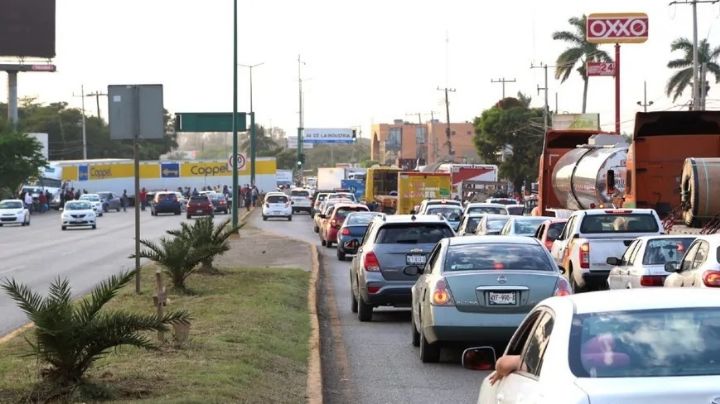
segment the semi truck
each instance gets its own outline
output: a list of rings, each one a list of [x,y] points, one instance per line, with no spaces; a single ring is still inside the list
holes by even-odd
[[[450,173],[399,172],[398,174],[398,191],[397,214],[409,214],[425,199],[451,199],[452,182]]]

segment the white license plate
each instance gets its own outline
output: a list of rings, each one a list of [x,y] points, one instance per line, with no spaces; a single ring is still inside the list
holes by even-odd
[[[425,255],[413,254],[409,254],[407,255],[406,256],[406,264],[409,265],[425,265],[426,261],[426,257]]]
[[[516,301],[516,293],[512,292],[489,292],[488,299],[490,305],[513,305],[517,304]]]

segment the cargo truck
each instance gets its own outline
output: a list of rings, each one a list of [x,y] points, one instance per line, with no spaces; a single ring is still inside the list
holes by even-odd
[[[365,200],[369,203],[376,203],[378,206],[377,210],[387,213],[394,213],[397,208],[398,180],[398,173],[402,172],[399,168],[389,167],[375,167],[367,169],[365,188]]]
[[[398,193],[397,214],[410,214],[424,199],[447,199],[451,198],[452,180],[450,173],[402,172],[398,174]]]

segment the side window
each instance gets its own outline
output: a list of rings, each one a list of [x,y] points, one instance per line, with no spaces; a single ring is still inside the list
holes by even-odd
[[[373,233],[374,227],[372,223],[373,222],[371,222],[368,227],[362,240],[360,241],[359,246],[363,246],[367,243],[370,238],[372,233]]]
[[[706,241],[702,241],[698,243],[698,248],[695,257],[693,261],[692,270],[696,269],[703,265],[707,259],[709,251],[709,246]]]
[[[545,312],[539,320],[536,326],[530,335],[523,357],[522,362],[521,369],[526,372],[539,377],[542,366],[544,353],[550,340],[550,336],[553,328],[554,320],[550,314]]]
[[[575,219],[575,217],[572,217],[564,227],[560,237],[557,238],[560,240],[564,240],[568,239],[572,228],[574,227]]]
[[[434,268],[440,254],[440,245],[438,242],[430,254],[427,262],[424,268],[423,272],[424,274],[428,274],[432,272],[433,268]]]
[[[637,241],[634,249],[629,257],[628,264],[629,265],[634,265],[635,260],[638,255],[639,252],[642,248],[642,242]]]
[[[545,226],[545,224],[541,224],[543,225],[540,225],[536,232],[534,237],[541,240],[544,232]]]
[[[623,255],[621,261],[621,265],[627,265],[630,260],[631,255],[633,254],[639,242],[638,241],[634,241],[627,249]]]
[[[504,226],[501,231],[500,234],[505,235],[509,234],[511,229],[512,224],[512,220],[509,220]]]
[[[522,354],[524,348],[538,320],[543,312],[539,310],[536,310],[529,315],[518,328],[509,343],[506,352],[507,355],[518,355]]]
[[[682,261],[680,270],[682,271],[689,270],[692,266],[692,264],[699,246],[700,242],[699,241],[692,244],[690,248],[686,253]]]

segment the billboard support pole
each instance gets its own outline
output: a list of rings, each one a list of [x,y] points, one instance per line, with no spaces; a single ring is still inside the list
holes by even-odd
[[[136,294],[141,294],[140,282],[141,278],[140,273],[140,207],[139,192],[140,184],[139,161],[140,110],[140,87],[134,86],[133,90],[135,99],[134,128],[133,150],[134,158],[134,199],[135,243],[135,290]]]
[[[233,0],[233,5],[233,104],[232,125],[233,145],[232,158],[234,162],[232,172],[232,224],[235,229],[238,225],[238,206],[239,201],[238,172],[237,156],[238,150],[237,129],[237,116],[238,102],[237,93],[238,77],[237,73],[238,65],[237,61],[238,57],[237,52],[237,0]]]
[[[7,71],[8,77],[8,120],[11,122],[13,129],[17,129],[18,121],[18,106],[17,89],[18,71]]]
[[[621,69],[620,60],[620,44],[616,42],[615,47],[615,130],[618,135],[622,134],[621,133],[620,112],[620,67]]]

